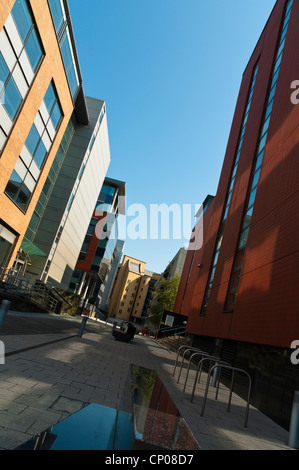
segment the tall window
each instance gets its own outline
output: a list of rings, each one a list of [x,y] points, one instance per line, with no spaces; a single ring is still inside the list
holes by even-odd
[[[238,244],[237,252],[235,258],[230,281],[226,304],[226,310],[232,309],[236,302],[246,247],[247,243],[257,190],[258,183],[261,169],[268,131],[278,78],[284,47],[291,11],[293,0],[289,0],[286,5],[285,14],[278,46],[272,73],[270,89],[268,95],[268,99],[263,121],[254,165],[252,171],[245,212],[243,218],[241,231]]]
[[[48,0],[49,5],[59,44],[65,69],[71,93],[74,99],[79,86],[79,81],[76,67],[75,62],[74,53],[70,36],[69,27],[67,18],[62,1],[60,0]]]
[[[25,239],[29,241],[33,241],[35,235],[40,221],[43,215],[57,177],[63,162],[70,143],[75,130],[76,122],[75,115],[73,113],[63,137],[49,173],[41,193],[39,199],[25,235]]]
[[[207,310],[209,300],[213,283],[219,255],[222,243],[223,233],[224,227],[228,212],[235,181],[240,155],[242,148],[243,140],[245,132],[253,94],[257,74],[258,70],[258,64],[254,67],[253,77],[251,83],[249,94],[246,106],[238,143],[237,150],[229,183],[229,187],[225,202],[223,214],[218,235],[211,268],[207,284],[204,298],[201,311],[201,315],[205,315]]]
[[[43,101],[30,130],[23,148],[5,190],[5,194],[9,196],[18,206],[22,211],[26,211],[28,205],[41,171],[56,135],[57,130],[62,118],[62,113],[60,105],[53,83],[51,81]]]
[[[2,150],[15,120],[21,105],[31,85],[43,56],[43,52],[40,37],[28,4],[26,0],[16,0],[14,5],[1,33],[0,42],[0,151]]]

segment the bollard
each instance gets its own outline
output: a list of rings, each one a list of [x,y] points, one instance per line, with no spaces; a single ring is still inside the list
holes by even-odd
[[[298,449],[299,447],[299,391],[295,391],[294,396],[292,410],[290,425],[289,434],[289,446],[294,449]]]
[[[220,368],[219,367],[216,367],[214,370],[212,381],[212,387],[216,388],[218,379],[219,377]],[[214,364],[217,366],[218,365],[218,363]]]
[[[85,326],[88,318],[87,316],[83,316],[83,317],[80,329],[78,335],[79,338],[81,338],[84,331]]]
[[[6,315],[9,309],[11,303],[10,302],[10,301],[3,300],[0,307],[0,331],[2,326],[2,325]]]

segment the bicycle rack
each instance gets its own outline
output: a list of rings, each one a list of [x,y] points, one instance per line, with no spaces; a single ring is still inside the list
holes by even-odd
[[[213,356],[207,356],[205,357],[199,361],[195,378],[192,392],[190,401],[193,402],[194,394],[195,394],[196,384],[200,382],[202,367],[204,361],[208,361],[210,362],[209,369],[210,372],[211,368],[211,362],[214,362],[216,367],[220,364],[227,365],[229,366],[230,364],[226,362],[221,360],[221,358]],[[214,371],[216,372],[215,376],[219,384],[218,375],[219,370],[217,369]],[[208,378],[209,382],[210,380],[211,374]]]
[[[177,367],[178,360],[180,353],[180,351],[184,348],[186,348],[186,350],[190,350],[201,351],[197,348],[191,347],[188,345],[184,345],[180,346],[178,350],[176,359],[174,367],[173,376],[175,376],[176,367]],[[184,354],[186,352],[185,350]]]
[[[190,348],[190,347],[184,351],[182,359],[179,373],[177,381],[177,383],[179,383],[183,366],[184,360],[185,360],[185,356],[187,352],[192,351],[200,353],[207,354],[206,352],[199,350],[201,349],[194,348]]]
[[[248,428],[247,427],[248,421],[249,408],[249,404],[251,389],[251,378],[249,374],[245,370],[237,368],[223,364],[218,363],[212,367],[209,371],[204,398],[204,400],[201,412],[201,416],[203,417],[206,404],[209,386],[210,379],[213,369],[219,368],[219,373],[222,368],[228,369],[233,371],[231,383],[228,407],[227,411],[230,412],[231,401],[232,395],[235,372],[239,372],[244,374],[249,378],[249,382],[246,411],[245,414],[245,418],[244,427]],[[216,394],[216,398],[217,400],[220,378],[220,372],[219,374],[217,387]]]
[[[190,368],[190,367],[193,357],[198,356],[206,357],[209,358],[213,358],[215,357],[215,359],[220,360],[220,358],[216,358],[215,356],[210,356],[207,352],[200,351],[202,352],[196,352],[192,354],[189,360],[189,362],[186,377],[185,381],[184,390],[184,392],[187,384]],[[198,365],[196,379],[198,375],[198,371],[199,365],[201,362],[201,360]]]

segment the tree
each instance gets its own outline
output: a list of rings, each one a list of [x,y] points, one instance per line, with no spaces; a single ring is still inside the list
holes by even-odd
[[[169,311],[173,310],[180,281],[180,275],[176,274],[175,276],[169,279],[162,278],[157,284],[157,286],[153,292],[153,299],[152,304],[149,310],[150,319],[155,325],[159,325],[163,314],[165,310]]]

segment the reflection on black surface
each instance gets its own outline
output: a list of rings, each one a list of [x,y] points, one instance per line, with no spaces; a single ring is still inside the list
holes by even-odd
[[[133,420],[131,414],[114,409],[95,404],[91,404],[45,431],[18,448],[18,450],[131,450],[134,442]]]
[[[182,450],[200,450],[199,446],[183,418],[181,416],[165,387],[155,372],[151,370],[137,366],[132,366],[133,409],[134,419],[135,443],[135,448],[160,448]]]
[[[133,414],[93,403],[68,417],[16,449],[21,450],[129,450],[162,449],[185,450],[200,450],[198,444],[184,420],[180,415],[173,401],[156,373],[148,369],[132,365],[131,371],[133,400]]]

